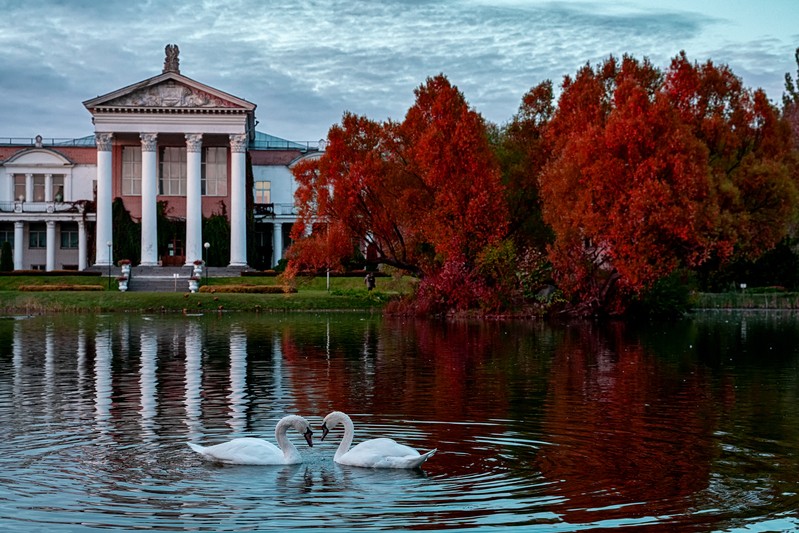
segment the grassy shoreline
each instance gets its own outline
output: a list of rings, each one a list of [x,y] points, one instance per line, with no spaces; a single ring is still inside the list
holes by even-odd
[[[207,292],[119,292],[116,277],[110,283],[107,277],[44,276],[0,276],[0,314],[13,314],[129,312],[154,313],[185,313],[231,311],[255,312],[316,311],[381,311],[388,302],[412,291],[414,282],[411,278],[379,278],[377,290],[367,291],[361,278],[330,277],[298,278],[291,282],[298,292],[282,294]],[[733,309],[799,310],[799,293],[793,292],[749,290],[745,292],[711,293],[695,293],[691,301],[694,310]],[[235,277],[231,278],[207,278],[205,291],[215,287],[237,285],[260,285],[279,286],[283,282],[278,277]],[[23,291],[18,289],[25,285],[70,286],[94,286],[94,290]]]
[[[379,312],[389,301],[409,292],[413,282],[407,279],[380,278],[377,290],[367,291],[360,278],[330,278],[328,287],[326,278],[301,278],[293,281],[297,292],[284,294],[205,292],[120,292],[114,277],[108,290],[108,278],[38,277],[0,276],[0,313],[12,314],[136,312],[147,313],[187,313],[233,311],[253,312],[318,311],[326,310]],[[207,288],[213,290],[213,286],[246,285],[280,285],[280,280],[272,277],[209,278]],[[71,286],[76,290],[38,291],[20,291],[19,287],[28,285]],[[105,290],[80,290],[80,285],[95,286],[99,283]]]

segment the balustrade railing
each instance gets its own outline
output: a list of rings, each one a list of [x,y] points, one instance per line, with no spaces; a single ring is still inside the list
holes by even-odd
[[[26,202],[18,201],[6,201],[0,202],[0,212],[4,212],[9,213],[13,212],[18,213],[46,213],[69,212],[77,212],[82,213],[85,209],[85,202]]]

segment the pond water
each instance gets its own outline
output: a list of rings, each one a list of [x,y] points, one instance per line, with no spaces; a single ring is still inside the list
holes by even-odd
[[[642,326],[591,323],[554,325],[532,322],[449,322],[398,320],[359,314],[3,317],[0,329],[0,530],[50,532],[116,530],[202,531],[375,530],[578,531],[630,528],[640,531],[789,531],[799,529],[799,316],[788,313],[706,313],[676,323]],[[290,412],[305,416],[314,428],[314,447],[307,447],[299,433],[288,434],[305,459],[300,465],[269,467],[220,465],[202,460],[185,443],[213,444],[244,435],[273,440],[276,421]],[[321,441],[321,419],[333,409],[348,412],[355,423],[355,442],[384,435],[421,450],[439,449],[420,471],[378,470],[341,466],[331,461],[342,430]]]

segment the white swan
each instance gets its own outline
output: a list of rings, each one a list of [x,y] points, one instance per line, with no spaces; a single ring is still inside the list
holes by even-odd
[[[309,424],[302,416],[290,415],[280,419],[275,428],[275,436],[278,446],[262,439],[246,437],[234,439],[228,442],[206,447],[191,443],[187,443],[192,450],[201,454],[204,458],[230,464],[255,465],[284,465],[302,463],[303,459],[294,445],[287,437],[287,432],[290,427],[294,428],[304,436],[308,445],[312,447],[312,432]]]
[[[354,427],[349,415],[339,411],[333,411],[325,417],[322,427],[322,441],[326,437],[330,430],[340,424],[344,425],[344,436],[334,456],[334,461],[340,464],[362,467],[383,468],[401,468],[405,469],[420,468],[422,464],[438,450],[434,449],[422,454],[410,447],[400,444],[389,438],[378,438],[365,441],[350,449],[354,434]]]

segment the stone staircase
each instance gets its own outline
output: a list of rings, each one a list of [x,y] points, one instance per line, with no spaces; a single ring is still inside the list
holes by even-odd
[[[193,268],[189,266],[174,267],[152,266],[133,266],[131,270],[128,286],[128,292],[189,292],[188,280],[192,276]],[[239,277],[242,272],[250,269],[246,267],[209,267],[203,271],[202,278],[211,277]],[[108,275],[108,267],[93,266],[86,269],[99,272],[104,276]],[[121,273],[121,268],[114,265],[111,269],[111,275],[117,278]]]
[[[128,292],[189,292],[188,284],[188,280],[192,275],[193,270],[190,266],[178,267],[153,267],[140,266],[136,267],[132,267],[128,288]]]

